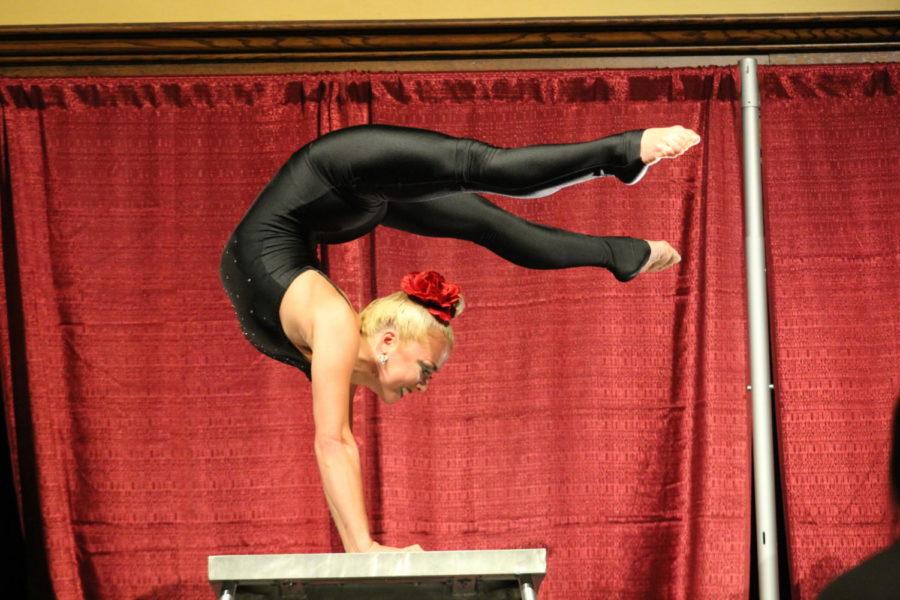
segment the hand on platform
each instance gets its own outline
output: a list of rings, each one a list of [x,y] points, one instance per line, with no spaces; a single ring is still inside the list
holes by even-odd
[[[420,545],[416,544],[401,548],[381,545],[373,540],[369,548],[364,551],[367,552],[422,552],[423,550]]]

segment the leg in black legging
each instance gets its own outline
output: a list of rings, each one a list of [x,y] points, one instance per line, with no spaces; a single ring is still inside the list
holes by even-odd
[[[468,191],[486,191],[516,197],[538,197],[550,194],[564,187],[597,177],[612,174],[627,183],[635,183],[646,171],[646,166],[640,160],[641,131],[636,130],[585,142],[545,145],[536,145],[513,148],[497,148],[470,139],[463,176]]]
[[[588,141],[564,144],[547,144],[510,148],[496,147],[474,139],[453,137],[434,131],[385,125],[368,125],[348,128],[329,133],[311,144],[308,157],[318,176],[353,196],[383,198],[395,202],[421,202],[461,192],[487,192],[516,197],[536,197],[548,195],[564,187],[611,174],[628,183],[636,181],[647,169],[639,157],[643,131],[632,131]]]
[[[480,245],[509,261],[520,266],[533,269],[558,269],[582,266],[595,266],[609,269],[620,282],[635,277],[650,255],[650,248],[646,241],[625,237],[601,237],[575,233],[530,222],[505,211],[478,194],[472,193],[459,193],[425,202],[391,202],[383,225],[424,236],[463,239]]]

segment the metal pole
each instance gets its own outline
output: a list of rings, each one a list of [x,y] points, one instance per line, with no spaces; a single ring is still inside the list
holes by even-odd
[[[776,518],[776,500],[774,480],[774,459],[772,434],[770,354],[762,202],[760,136],[760,105],[757,77],[757,61],[751,57],[740,60],[743,128],[743,151],[746,246],[745,245],[749,321],[750,365],[753,429],[753,456],[759,588],[760,600],[779,600],[779,587]]]
[[[221,588],[221,594],[218,600],[234,600],[236,595],[236,591],[237,585],[233,583],[224,583]]]
[[[520,579],[520,596],[521,600],[536,600],[536,595],[530,578],[525,579]]]

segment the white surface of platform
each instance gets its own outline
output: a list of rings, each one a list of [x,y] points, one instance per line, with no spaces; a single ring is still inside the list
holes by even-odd
[[[514,550],[494,550],[316,554],[244,555],[209,556],[208,561],[209,582],[222,582],[299,581],[371,579],[387,580],[395,578],[424,578],[504,576],[530,575],[539,580],[546,572],[546,549],[518,549]]]

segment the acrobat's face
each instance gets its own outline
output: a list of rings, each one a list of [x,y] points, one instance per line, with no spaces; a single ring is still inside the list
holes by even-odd
[[[381,334],[375,351],[388,357],[384,364],[378,363],[378,378],[380,390],[378,394],[386,403],[391,404],[411,393],[426,391],[431,377],[443,366],[449,355],[449,346],[443,336],[430,335],[426,341],[407,340],[402,342],[394,331],[388,330]]]

